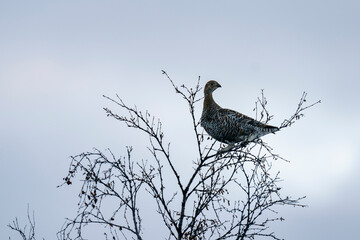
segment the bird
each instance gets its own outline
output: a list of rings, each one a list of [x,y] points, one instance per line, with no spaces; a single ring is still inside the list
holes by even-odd
[[[240,142],[241,147],[246,146],[249,142],[253,141],[267,134],[276,132],[281,130],[277,127],[265,124],[243,114],[233,110],[220,107],[213,99],[213,92],[222,86],[215,80],[209,80],[204,87],[204,96],[203,109],[200,121],[201,125],[210,136],[216,140],[227,144],[231,147]]]

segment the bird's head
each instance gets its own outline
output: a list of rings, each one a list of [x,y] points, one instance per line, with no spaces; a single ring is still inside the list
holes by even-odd
[[[218,82],[214,80],[211,80],[207,82],[204,89],[204,93],[206,94],[211,93],[221,86]]]

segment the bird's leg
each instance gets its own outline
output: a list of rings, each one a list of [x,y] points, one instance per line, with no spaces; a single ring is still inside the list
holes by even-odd
[[[250,142],[248,141],[244,141],[240,143],[240,147],[246,147],[246,145]]]

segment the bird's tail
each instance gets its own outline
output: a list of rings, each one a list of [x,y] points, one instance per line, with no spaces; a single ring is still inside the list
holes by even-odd
[[[274,133],[280,130],[280,128],[274,126],[268,125],[267,124],[264,128],[264,130],[270,133]]]

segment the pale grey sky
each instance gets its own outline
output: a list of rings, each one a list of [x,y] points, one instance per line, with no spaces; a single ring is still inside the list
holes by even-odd
[[[293,240],[314,239],[355,239],[359,222],[360,209],[358,202],[360,195],[360,154],[357,136],[360,132],[359,121],[358,90],[360,86],[360,2],[347,0],[312,1],[180,1],[0,1],[0,106],[2,113],[0,120],[1,181],[2,193],[0,208],[0,239],[6,239],[14,234],[5,226],[17,215],[24,223],[27,204],[35,211],[38,235],[52,240],[66,218],[75,214],[77,189],[73,188],[56,188],[66,173],[70,156],[96,147],[100,149],[110,148],[119,155],[124,153],[126,145],[133,145],[139,156],[146,150],[147,138],[105,116],[102,107],[116,107],[101,97],[103,93],[112,97],[117,93],[128,103],[148,110],[162,120],[175,156],[179,156],[177,166],[186,172],[193,160],[180,157],[182,153],[177,147],[192,149],[190,120],[187,116],[187,106],[174,92],[160,70],[165,69],[178,84],[194,85],[200,75],[202,84],[211,79],[217,80],[223,87],[214,94],[219,105],[254,116],[252,109],[261,89],[265,89],[271,113],[275,115],[272,124],[278,125],[293,112],[303,91],[308,91],[308,101],[323,100],[321,104],[309,110],[304,118],[291,128],[264,139],[284,157],[291,160],[290,164],[278,161],[273,165],[280,170],[285,191],[292,196],[307,196],[305,209],[284,208],[279,210],[286,221],[273,226],[278,236]],[[202,114],[200,104],[196,116]]]

